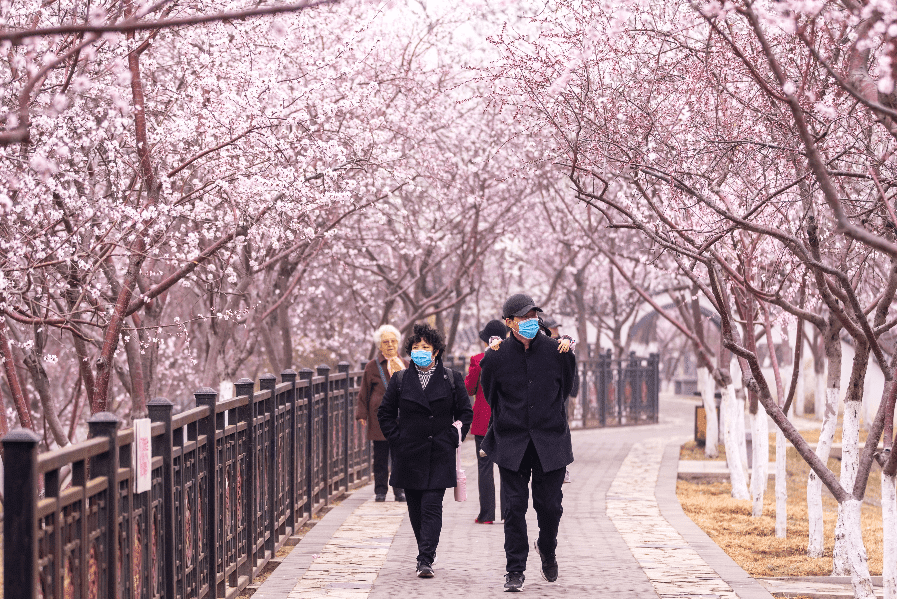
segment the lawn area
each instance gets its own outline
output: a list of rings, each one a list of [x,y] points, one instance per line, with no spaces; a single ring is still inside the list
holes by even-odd
[[[751,517],[751,501],[732,499],[730,483],[716,483],[706,484],[677,481],[677,494],[684,511],[737,563],[752,576],[759,577],[818,575],[830,575],[837,507],[837,501],[823,488],[823,503],[825,534],[825,557],[816,559],[807,558],[808,526],[806,502],[806,483],[810,468],[789,444],[787,451],[788,491],[788,504],[787,539],[775,538],[775,496],[774,479],[770,478],[764,498],[764,511],[761,517]],[[882,570],[882,542],[880,498],[880,468],[874,466],[870,475],[862,513],[863,535],[872,575],[880,575]],[[702,459],[695,454],[703,455],[703,449],[686,445],[681,450],[681,459]],[[840,460],[830,458],[828,465],[837,475],[840,471]],[[772,433],[770,445],[770,461],[774,461],[775,443]]]

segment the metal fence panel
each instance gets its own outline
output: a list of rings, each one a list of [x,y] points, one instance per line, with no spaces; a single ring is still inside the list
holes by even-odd
[[[331,377],[327,368],[283,373],[279,386],[273,376],[262,377],[257,392],[253,381],[244,378],[236,384],[237,396],[219,403],[213,389],[201,389],[194,394],[197,407],[174,416],[171,402],[160,398],[147,403],[152,423],[151,490],[135,494],[131,464],[134,441],[133,430],[118,431],[119,419],[108,413],[90,417],[90,440],[40,455],[36,452],[39,439],[30,431],[16,429],[2,440],[6,457],[4,533],[4,596],[8,599],[154,599],[165,597],[193,599],[232,597],[245,588],[296,530],[335,496],[369,480],[371,473],[371,450],[363,429],[354,419],[354,402],[362,374],[340,364],[340,371]]]

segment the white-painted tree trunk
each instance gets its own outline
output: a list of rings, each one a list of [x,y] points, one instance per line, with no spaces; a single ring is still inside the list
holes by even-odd
[[[769,432],[767,414],[762,409],[756,414],[749,414],[752,428],[752,451],[751,492],[753,501],[752,516],[757,517],[762,516],[764,496],[768,481],[769,446],[768,439]]]
[[[715,384],[708,368],[697,368],[698,385],[700,389],[705,410],[706,427],[705,436],[706,434],[705,453],[706,457],[711,459],[718,457],[719,429],[714,396],[715,392]]]
[[[807,498],[809,529],[808,556],[814,558],[823,557],[824,549],[824,536],[822,498],[822,482],[811,469],[807,485]],[[827,465],[836,427],[840,388],[825,388],[826,400],[818,413],[824,416],[819,439],[815,453],[822,463]]]
[[[803,368],[798,372],[798,376],[794,399],[792,403],[793,407],[793,415],[800,417],[804,416],[806,400],[805,395],[805,380]],[[795,365],[796,368],[801,365]],[[789,380],[788,378],[790,386],[790,377]]]
[[[748,460],[746,440],[745,405],[745,400],[735,395],[735,415],[736,437],[738,444],[738,455],[740,455],[743,471],[747,474],[748,468]]]
[[[843,521],[842,529],[843,535],[842,545],[848,566],[846,575],[850,575],[855,599],[874,599],[875,595],[872,587],[871,578],[868,568],[867,557],[863,543],[861,527],[861,501],[850,499],[839,505],[839,519]],[[836,531],[836,545],[838,541],[838,535]]]
[[[775,464],[776,468],[775,479],[776,509],[776,526],[775,524],[776,537],[784,539],[787,535],[787,481],[786,454],[787,448],[785,436],[781,429],[776,429],[776,459]]]
[[[883,586],[885,599],[897,599],[897,488],[895,488],[895,477],[885,475],[882,471],[881,478],[881,499],[883,526]]]
[[[855,483],[859,462],[859,418],[861,406],[861,401],[847,401],[844,406],[844,415],[842,429],[842,453],[840,483],[845,490],[851,492]],[[852,534],[847,527],[849,523],[846,518],[845,508],[846,502],[839,505],[838,518],[836,526],[832,576],[844,576],[851,575],[851,565],[852,553],[857,550],[850,545]],[[865,557],[865,550],[860,536],[860,547]],[[855,525],[859,528],[859,519]]]
[[[750,499],[746,479],[746,465],[742,463],[740,447],[737,436],[737,413],[740,402],[736,399],[734,385],[728,384],[723,391],[725,409],[724,434],[724,440],[732,490],[732,497],[738,499]],[[742,444],[744,439],[744,431],[742,427],[741,432]],[[742,411],[742,424],[743,422],[743,409]]]
[[[827,374],[824,372],[817,376],[815,382],[816,387],[814,400],[815,404],[815,417],[820,420],[823,420],[827,402],[827,390],[826,386]]]

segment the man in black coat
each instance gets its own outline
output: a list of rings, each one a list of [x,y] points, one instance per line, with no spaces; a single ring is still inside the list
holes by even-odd
[[[518,591],[522,589],[529,549],[525,517],[528,506],[529,483],[532,477],[533,504],[537,514],[540,535],[534,546],[541,559],[543,577],[550,582],[557,580],[558,568],[555,556],[559,523],[562,513],[562,488],[566,466],[574,460],[564,400],[571,394],[576,364],[573,352],[559,352],[559,343],[539,331],[537,313],[542,311],[528,295],[515,293],[503,305],[503,316],[512,336],[502,341],[498,349],[487,351],[481,362],[481,381],[485,396],[492,409],[492,425],[481,446],[499,467],[503,496],[503,512],[507,566],[505,590]]]

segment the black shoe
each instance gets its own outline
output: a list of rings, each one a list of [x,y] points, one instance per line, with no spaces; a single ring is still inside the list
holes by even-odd
[[[418,560],[416,571],[418,577],[423,578],[430,578],[434,577],[434,571],[431,565],[423,560]]]
[[[404,492],[397,492],[399,493],[394,493],[394,495],[395,501],[400,502],[404,502],[406,501],[406,497]]]
[[[541,574],[544,580],[548,582],[555,582],[558,577],[558,565],[555,556],[545,556],[538,547],[538,542],[534,542],[534,546],[541,560]]]
[[[386,498],[386,494],[376,494],[375,497],[375,501],[378,502],[385,502]]]
[[[523,572],[509,572],[505,575],[506,581],[504,586],[505,592],[518,592],[522,591],[525,578]]]

